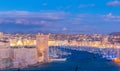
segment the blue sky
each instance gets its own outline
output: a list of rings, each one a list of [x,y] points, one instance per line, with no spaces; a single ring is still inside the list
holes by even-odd
[[[31,31],[35,32],[37,31],[55,33],[107,33],[116,32],[120,32],[120,0],[13,0],[15,1],[9,0],[0,0],[0,31],[7,32],[29,32]]]

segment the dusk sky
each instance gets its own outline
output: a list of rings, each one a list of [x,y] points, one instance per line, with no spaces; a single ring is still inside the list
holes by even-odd
[[[35,32],[37,31],[55,33],[89,33],[103,33],[120,32],[120,0],[0,0],[0,31],[5,32]]]

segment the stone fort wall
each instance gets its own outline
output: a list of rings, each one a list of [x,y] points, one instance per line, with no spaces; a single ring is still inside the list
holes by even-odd
[[[37,49],[35,48],[4,48],[0,49],[0,68],[8,68],[15,67],[13,68],[23,67],[27,67],[25,66],[36,64],[38,61],[37,53]]]

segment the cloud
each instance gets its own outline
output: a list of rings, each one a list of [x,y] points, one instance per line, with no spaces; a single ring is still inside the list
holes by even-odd
[[[0,12],[0,17],[33,17],[42,18],[40,17],[44,18],[43,17],[54,19],[61,18],[65,15],[65,12],[36,12],[22,11],[8,11],[4,12]]]
[[[107,5],[110,6],[120,6],[120,2],[116,0],[114,1],[108,2]]]
[[[105,21],[114,22],[120,22],[120,16],[114,15],[112,13],[108,13],[108,14],[103,16],[103,17]]]
[[[69,30],[65,27],[61,29],[64,31],[66,31]]]
[[[94,4],[81,4],[80,3],[79,8],[91,7],[94,7],[96,5]]]
[[[54,22],[65,20],[67,16],[66,17],[67,13],[63,12],[54,12],[56,11],[52,12],[46,12],[48,11],[44,12],[40,11],[42,12],[36,12],[22,11],[6,11],[4,12],[0,12],[0,24],[5,23],[9,23],[24,24],[42,24]]]
[[[84,14],[76,14],[78,15],[76,16],[81,18],[89,16],[90,15]]]
[[[21,11],[3,11],[5,12],[0,12],[0,25],[4,25],[6,27],[7,27],[6,25],[12,25],[10,26],[11,28],[15,26],[12,31],[15,31],[13,30],[19,28],[19,27],[16,26],[21,26],[20,29],[18,30],[23,30],[21,29],[24,25],[26,30],[28,25],[28,31],[37,31],[50,32],[55,33],[53,32],[60,33],[58,32],[65,33],[81,33],[79,32],[86,33],[95,32],[96,30],[99,31],[100,27],[99,28],[98,23],[101,24],[99,23],[104,24],[104,19],[105,21],[109,21],[113,23],[115,21],[120,21],[120,16],[116,16],[111,13],[110,13],[106,15],[102,16],[102,20],[99,18],[100,15],[83,14],[74,14],[65,12],[53,11],[43,11],[37,12]],[[103,22],[100,22],[102,21],[103,21]],[[32,27],[33,26],[35,27]],[[30,27],[32,28],[29,28]]]

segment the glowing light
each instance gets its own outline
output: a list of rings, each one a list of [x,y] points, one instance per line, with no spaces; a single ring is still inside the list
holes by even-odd
[[[120,63],[120,58],[114,58],[114,60],[113,61],[117,63]]]
[[[24,44],[22,40],[18,40],[17,45],[18,46],[24,46]]]
[[[11,40],[10,42],[10,46],[30,46],[34,45],[32,46],[36,45],[36,40],[17,40],[19,41],[15,40],[17,41]]]

